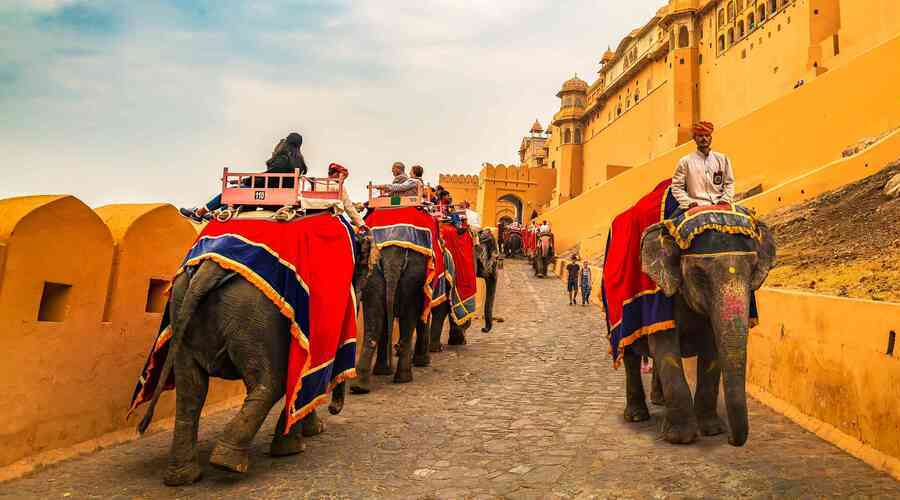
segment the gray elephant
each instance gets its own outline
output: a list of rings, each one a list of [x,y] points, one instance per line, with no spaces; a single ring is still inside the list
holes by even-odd
[[[504,250],[506,257],[514,257],[522,254],[523,246],[522,236],[520,232],[507,229],[505,233]]]
[[[547,277],[548,268],[554,257],[554,239],[551,233],[537,234],[535,245],[534,256],[532,262],[536,277]]]
[[[720,377],[724,375],[725,403],[730,431],[729,443],[740,447],[746,442],[749,430],[745,386],[746,380],[747,346],[753,292],[761,287],[775,261],[776,248],[771,232],[764,224],[758,222],[759,240],[742,235],[708,231],[693,241],[697,245],[700,238],[704,248],[719,251],[699,253],[693,252],[694,246],[685,251],[681,250],[662,223],[653,225],[644,232],[641,243],[641,269],[650,276],[667,296],[674,298],[675,329],[656,333],[643,338],[625,350],[627,404],[624,414],[625,420],[635,422],[649,419],[640,370],[640,355],[649,353],[654,359],[654,378],[658,374],[659,387],[655,388],[652,398],[666,405],[663,438],[670,443],[692,443],[698,435],[716,435],[725,431],[724,422],[716,415]],[[693,399],[683,371],[682,357],[697,356],[697,387]]]
[[[482,332],[488,333],[491,329],[493,322],[493,305],[496,294],[498,260],[499,256],[496,240],[488,229],[478,233],[473,250],[476,264],[476,276],[483,279],[485,283],[484,303],[482,308],[484,321]],[[448,300],[433,308],[431,318],[429,352],[442,352],[441,337],[445,320],[450,316],[449,327],[448,345],[462,345],[466,343],[465,333],[471,325],[471,320],[467,321],[461,325],[457,325],[450,315],[450,301]]]
[[[357,367],[357,379],[350,385],[351,392],[355,394],[365,394],[370,392],[370,374],[391,375],[391,357],[390,348],[393,323],[396,316],[399,321],[399,341],[397,353],[399,357],[394,378],[394,383],[405,383],[413,381],[412,366],[412,346],[413,330],[419,330],[415,347],[417,365],[424,366],[427,362],[429,337],[425,323],[421,319],[424,307],[423,290],[427,275],[428,256],[401,246],[387,246],[381,249],[378,263],[368,274],[360,286],[365,320],[362,348]],[[377,350],[377,360],[373,371],[372,362]]]
[[[196,444],[200,416],[207,394],[209,378],[243,379],[247,394],[243,406],[225,428],[210,457],[211,465],[234,472],[247,472],[249,465],[249,449],[252,441],[273,406],[285,395],[291,334],[290,323],[269,298],[241,275],[220,266],[212,260],[205,260],[201,264],[178,275],[172,286],[168,314],[171,319],[172,337],[159,380],[168,381],[173,369],[176,392],[176,417],[169,462],[164,477],[165,484],[172,486],[192,483],[201,476]],[[324,426],[314,411],[285,435],[286,417],[282,411],[269,450],[274,457],[302,452],[301,436],[312,436],[324,431]],[[158,383],[138,429],[142,434],[149,425],[164,384]],[[342,409],[344,398],[343,385],[339,384],[332,394],[331,411],[336,414]],[[365,241],[354,274],[355,280],[364,272],[369,244]]]

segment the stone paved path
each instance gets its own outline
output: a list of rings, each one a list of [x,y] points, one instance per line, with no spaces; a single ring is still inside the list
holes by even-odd
[[[690,446],[672,446],[656,438],[660,411],[653,407],[654,418],[644,424],[627,424],[622,420],[624,372],[611,369],[600,313],[596,307],[567,306],[563,285],[556,279],[532,279],[524,262],[507,261],[498,293],[497,312],[507,319],[488,335],[473,327],[468,345],[436,355],[432,367],[416,370],[413,384],[393,385],[388,377],[378,377],[373,394],[349,397],[343,415],[325,417],[329,427],[325,434],[308,439],[305,454],[274,460],[266,455],[275,420],[273,413],[256,440],[250,472],[242,477],[207,468],[203,481],[186,488],[167,488],[160,483],[171,433],[164,432],[53,466],[16,481],[0,484],[0,498],[116,498],[463,498],[838,497],[900,497],[900,483],[858,461],[755,402],[750,403],[751,438],[745,448],[732,448],[723,436],[702,439]],[[206,462],[214,440],[233,411],[226,411],[204,419],[201,432],[201,460]]]

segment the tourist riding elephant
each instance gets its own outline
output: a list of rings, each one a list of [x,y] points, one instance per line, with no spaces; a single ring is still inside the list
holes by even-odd
[[[391,375],[391,340],[394,318],[399,319],[399,332],[398,358],[394,383],[412,382],[412,345],[413,331],[418,330],[415,346],[417,365],[422,364],[427,357],[429,336],[425,325],[421,320],[424,306],[423,291],[428,271],[428,257],[422,253],[400,246],[386,246],[381,249],[378,264],[367,276],[360,288],[365,320],[362,350],[357,366],[357,378],[351,385],[351,391],[355,394],[365,394],[370,392],[370,372],[379,375]],[[373,371],[372,360],[377,350],[377,359]]]
[[[201,471],[196,444],[200,416],[206,397],[210,377],[244,381],[247,394],[242,407],[227,426],[209,458],[212,465],[234,472],[246,472],[249,466],[249,449],[252,441],[273,406],[285,395],[290,344],[292,336],[289,321],[263,292],[240,275],[209,259],[179,274],[172,284],[169,311],[173,337],[159,380],[168,381],[173,369],[176,394],[176,412],[172,445],[164,482],[169,486],[189,484],[200,478]],[[324,431],[324,426],[314,411],[285,435],[286,414],[281,412],[270,448],[271,456],[291,455],[302,451],[301,436],[312,436]],[[143,434],[150,422],[164,383],[159,381],[138,429]],[[332,393],[331,412],[338,413],[343,406],[344,395],[342,383]],[[354,274],[354,281],[363,274],[370,244],[365,240]]]
[[[662,437],[670,443],[689,443],[694,441],[698,432],[705,436],[724,433],[724,426],[716,411],[720,378],[724,375],[725,403],[730,430],[729,443],[740,447],[746,442],[749,430],[745,387],[747,362],[747,345],[754,291],[760,288],[775,262],[776,248],[771,232],[763,223],[757,222],[758,238],[709,230],[698,236],[687,250],[682,250],[662,223],[651,226],[644,232],[641,243],[641,269],[654,280],[665,295],[674,298],[675,329],[658,332],[643,338],[625,351],[627,405],[624,418],[629,421],[641,421],[649,418],[640,371],[640,354],[649,352],[654,359],[654,369],[658,374],[666,411]],[[696,394],[693,400],[682,367],[682,357],[698,357]],[[701,252],[694,251],[699,242],[705,250]]]
[[[544,233],[537,236],[535,252],[533,259],[533,265],[535,272],[535,276],[540,277],[546,277],[549,265],[554,257],[554,248],[553,235],[550,233]]]

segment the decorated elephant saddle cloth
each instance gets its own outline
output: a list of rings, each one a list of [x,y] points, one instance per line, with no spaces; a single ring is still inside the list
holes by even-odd
[[[435,289],[443,285],[437,281],[444,276],[444,258],[440,242],[440,231],[437,220],[429,214],[417,207],[405,207],[401,208],[381,208],[369,211],[365,217],[366,224],[371,230],[372,237],[377,248],[399,247],[423,254],[427,257],[426,281],[423,290],[423,320],[427,320],[434,305],[432,299],[436,296]]]
[[[289,349],[285,404],[288,429],[326,400],[328,394],[337,383],[355,376],[356,340],[356,306],[352,281],[358,250],[352,229],[343,218],[325,213],[284,222],[269,219],[213,221],[206,225],[185,258],[176,275],[183,273],[190,275],[205,261],[210,260],[250,283],[272,302],[289,322],[291,338]],[[168,309],[134,392],[129,413],[142,403],[150,399],[157,385],[162,382],[167,390],[174,387],[174,374],[166,381],[159,380],[172,337]]]
[[[683,212],[679,212],[662,222],[683,253],[696,254],[706,254],[727,251],[753,251],[755,241],[759,242],[760,236],[755,217],[752,211],[739,205],[725,204],[699,207]],[[743,235],[747,238],[726,237],[727,235]]]
[[[642,337],[675,328],[674,298],[666,296],[657,285],[641,268],[641,241],[644,231],[650,226],[662,222],[685,253],[712,253],[724,251],[748,251],[753,249],[753,239],[759,239],[755,221],[749,211],[731,205],[708,207],[683,213],[671,192],[671,180],[667,178],[630,208],[613,219],[607,241],[601,284],[601,296],[606,314],[607,334],[614,366],[618,367],[627,348]],[[752,325],[757,317],[755,300],[751,295],[750,320]],[[721,238],[728,234],[742,234],[748,238]]]
[[[477,291],[476,274],[476,266],[474,248],[474,239],[470,231],[459,231],[453,224],[441,224],[441,230],[445,260],[445,268],[444,279],[446,283],[446,300],[450,300],[450,314],[456,324],[461,325],[470,319],[475,315],[477,306],[476,295]]]

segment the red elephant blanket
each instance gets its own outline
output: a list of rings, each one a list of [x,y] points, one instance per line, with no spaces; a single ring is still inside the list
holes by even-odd
[[[440,243],[439,227],[436,219],[417,207],[407,207],[403,208],[384,208],[373,210],[365,216],[366,225],[370,227],[375,244],[379,249],[394,246],[410,249],[428,257],[426,280],[423,290],[424,307],[422,321],[428,320],[431,311],[433,292],[438,286],[438,281],[444,274],[444,258]]]
[[[476,297],[477,290],[476,273],[476,265],[474,251],[474,241],[470,231],[465,230],[460,233],[453,224],[441,224],[441,232],[444,243],[444,249],[451,255],[453,270],[447,272],[447,280],[449,284],[451,315],[456,324],[461,325],[473,317],[476,311],[477,304]]]
[[[290,322],[291,337],[285,399],[286,431],[322,403],[336,384],[355,375],[356,323],[356,306],[352,283],[357,250],[354,232],[343,219],[329,214],[319,214],[288,222],[265,220],[233,220],[225,223],[213,221],[204,228],[179,269],[178,274],[209,260],[237,273],[260,290]],[[167,309],[158,335],[134,392],[129,414],[139,405],[150,399],[158,383],[162,366],[168,353],[172,333]],[[167,390],[174,387],[174,374],[165,382]]]

